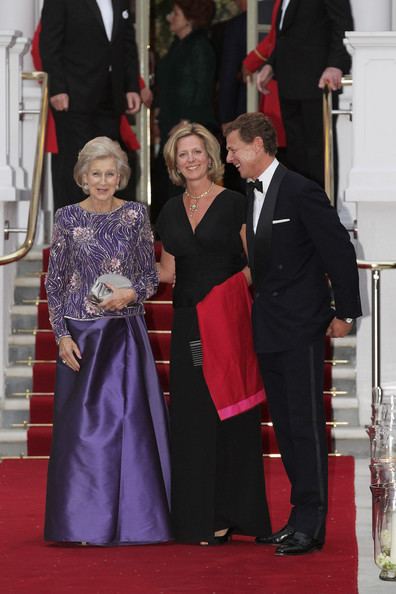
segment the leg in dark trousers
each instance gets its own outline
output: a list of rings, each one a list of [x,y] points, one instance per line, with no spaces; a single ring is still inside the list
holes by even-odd
[[[304,100],[290,100],[281,98],[281,105],[282,117],[285,128],[287,140],[286,156],[288,165],[291,169],[315,181],[324,187],[324,152],[323,129],[323,116],[322,99]]]
[[[323,401],[323,375],[324,345],[323,336],[308,345],[284,352],[258,354],[259,361],[267,396],[270,412],[282,459],[291,484],[291,499],[292,509],[288,523],[297,530],[321,542],[325,540],[325,523],[327,508],[327,447],[325,417]]]
[[[88,141],[97,136],[106,136],[119,141],[119,117],[100,112],[91,114],[68,112],[54,112],[59,152],[55,157],[52,168],[54,200],[54,210],[69,204],[81,201],[84,197],[82,190],[78,187],[73,178],[73,171],[79,152]]]

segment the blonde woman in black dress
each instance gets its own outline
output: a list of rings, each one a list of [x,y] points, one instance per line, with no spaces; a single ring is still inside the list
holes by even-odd
[[[245,266],[245,233],[246,199],[243,195],[226,189],[218,184],[223,172],[218,141],[206,128],[198,124],[185,123],[180,125],[170,137],[165,147],[164,154],[172,183],[184,187],[184,192],[166,202],[157,221],[157,230],[163,244],[159,273],[161,282],[175,283],[173,295],[174,317],[172,334],[170,379],[171,401],[172,520],[175,538],[180,541],[207,544],[220,544],[228,542],[231,532],[255,536],[271,534],[270,523],[266,499],[261,450],[260,425],[260,411],[258,406],[231,419],[220,421],[203,376],[202,367],[194,366],[190,346],[191,341],[199,340],[196,306],[212,289],[243,269],[249,278],[249,271]]]

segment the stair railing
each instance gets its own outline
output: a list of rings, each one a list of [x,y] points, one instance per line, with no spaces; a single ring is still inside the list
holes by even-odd
[[[329,198],[332,205],[334,206],[335,202],[334,187],[334,151],[333,128],[333,115],[347,115],[352,119],[352,109],[346,110],[338,110],[333,109],[332,100],[332,90],[326,85],[323,92],[323,120],[324,142],[324,168],[325,190]],[[347,75],[342,78],[342,86],[349,86],[353,83],[351,76]]]
[[[36,233],[41,194],[42,177],[44,158],[44,151],[46,128],[48,109],[48,77],[45,72],[35,71],[36,72],[22,73],[22,80],[35,80],[41,84],[41,103],[39,111],[33,110],[20,110],[20,117],[26,114],[39,114],[39,123],[38,127],[36,147],[32,186],[32,194],[29,207],[27,228],[23,229],[19,228],[13,228],[6,225],[3,231],[5,239],[8,239],[10,233],[25,233],[25,238],[21,246],[12,253],[0,256],[0,265],[6,265],[21,259],[29,252],[33,245]]]
[[[380,289],[381,271],[384,270],[396,269],[396,262],[390,261],[371,261],[357,260],[358,268],[371,270],[371,286],[372,308],[372,320],[371,324],[372,344],[372,404],[380,404],[382,400],[381,373],[380,330]]]

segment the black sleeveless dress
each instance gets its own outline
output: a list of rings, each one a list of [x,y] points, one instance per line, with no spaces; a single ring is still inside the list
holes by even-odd
[[[242,269],[245,262],[240,234],[240,230],[246,219],[246,197],[229,190],[224,190],[215,198],[194,233],[183,204],[182,196],[173,197],[164,206],[157,221],[157,230],[166,251],[175,256],[176,270],[176,284],[174,288],[174,320],[172,332],[170,384],[171,398],[170,416],[171,420],[172,516],[174,536],[178,541],[195,542],[210,538],[215,530],[232,527],[236,533],[251,535],[268,535],[271,531],[265,489],[261,449],[259,407],[225,421],[220,421],[204,380],[202,368],[193,364],[190,342],[200,339],[195,306],[211,289]]]

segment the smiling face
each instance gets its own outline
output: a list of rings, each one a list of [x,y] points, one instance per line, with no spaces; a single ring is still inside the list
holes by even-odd
[[[180,38],[184,37],[191,32],[192,28],[191,22],[187,20],[183,12],[180,7],[175,3],[171,11],[166,17],[169,24],[169,28],[171,32]]]
[[[202,139],[195,135],[190,135],[182,138],[177,142],[176,153],[176,167],[187,182],[197,181],[205,179],[208,179],[209,157]]]
[[[117,169],[115,158],[102,158],[91,161],[87,173],[82,176],[83,183],[88,185],[89,194],[91,198],[105,202],[113,197],[119,183],[120,179]]]
[[[242,179],[254,178],[261,174],[263,169],[262,165],[263,157],[263,145],[262,140],[258,137],[254,139],[251,143],[244,142],[241,138],[238,130],[233,130],[227,137],[227,163],[233,164],[238,170]]]

